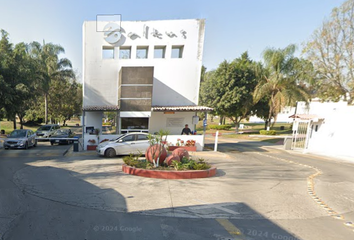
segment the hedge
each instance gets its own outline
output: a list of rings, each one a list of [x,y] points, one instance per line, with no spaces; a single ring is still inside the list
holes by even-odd
[[[232,126],[230,125],[209,125],[210,130],[211,129],[222,130],[230,130]]]
[[[262,135],[276,135],[276,131],[274,130],[268,130],[270,131],[266,130],[261,130],[258,132]]]

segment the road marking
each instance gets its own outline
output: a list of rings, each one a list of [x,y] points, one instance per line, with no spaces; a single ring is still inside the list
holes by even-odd
[[[207,205],[202,206],[190,207],[188,208],[194,210],[210,208],[214,208],[231,214],[238,215],[241,213],[237,212],[236,212],[230,209],[225,208],[225,206],[232,206],[237,204],[235,203],[208,203],[200,200],[194,199],[196,201],[200,203],[207,204]]]
[[[314,190],[315,186],[314,182],[314,178],[315,178],[323,173],[322,172],[319,168],[309,165],[296,162],[282,158],[276,157],[269,155],[261,153],[258,153],[259,155],[264,156],[275,159],[285,162],[297,165],[302,166],[315,170],[317,172],[307,177],[308,194],[312,197],[314,201],[320,205],[324,210],[326,210],[328,215],[335,219],[342,220],[344,220],[344,217],[332,209],[320,199],[317,195]],[[347,222],[343,224],[350,227],[354,227],[354,224],[351,222]]]
[[[229,234],[237,238],[234,239],[246,239],[240,230],[229,221],[230,220],[224,219],[215,219],[224,229],[228,231]]]

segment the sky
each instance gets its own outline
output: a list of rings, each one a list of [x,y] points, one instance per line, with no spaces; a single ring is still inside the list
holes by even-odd
[[[29,43],[33,41],[44,42],[50,42],[61,45],[65,50],[65,55],[61,56],[70,59],[73,65],[73,69],[78,72],[80,81],[82,69],[82,28],[83,22],[96,20],[96,14],[122,14],[122,21],[133,21],[179,19],[206,19],[203,60],[203,65],[209,70],[216,69],[223,60],[231,61],[240,56],[243,52],[248,51],[250,58],[257,61],[262,60],[262,52],[267,48],[284,48],[290,44],[295,44],[299,47],[296,54],[300,56],[303,43],[311,39],[313,32],[321,26],[324,20],[329,18],[333,8],[340,6],[345,0],[208,0],[181,0],[177,1],[159,0],[62,0],[0,0],[0,27],[9,33],[10,41],[15,44],[21,42]]]

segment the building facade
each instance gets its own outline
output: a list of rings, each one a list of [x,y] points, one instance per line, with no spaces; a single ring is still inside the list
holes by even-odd
[[[94,129],[103,134],[106,130],[101,126],[104,113],[111,112],[115,114],[115,134],[136,131],[155,133],[162,129],[167,130],[172,134],[179,134],[184,125],[188,123],[193,131],[197,120],[196,115],[197,111],[210,111],[210,108],[198,106],[198,101],[205,29],[205,21],[200,19],[186,20],[136,21],[106,22],[88,21],[83,23],[83,115],[84,137]]]

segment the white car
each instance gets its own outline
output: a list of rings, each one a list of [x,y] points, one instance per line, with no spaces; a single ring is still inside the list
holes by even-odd
[[[137,154],[141,153],[144,154],[147,148],[150,146],[149,142],[148,133],[134,132],[132,133],[127,133],[120,136],[117,139],[101,143],[97,146],[96,150],[98,154],[103,156],[110,157],[114,157],[118,155],[122,155]]]

